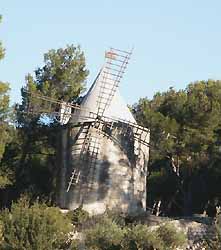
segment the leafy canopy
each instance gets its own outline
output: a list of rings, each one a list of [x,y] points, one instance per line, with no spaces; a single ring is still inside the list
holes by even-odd
[[[9,92],[10,88],[8,83],[5,83],[0,81],[0,188],[5,188],[10,182],[8,175],[9,170],[6,168],[2,168],[1,163],[2,158],[5,151],[5,148],[10,139],[10,134],[9,117],[10,110],[9,107]],[[0,60],[3,59],[4,55],[4,50],[2,46],[2,44],[0,41]],[[1,22],[2,17],[0,15],[0,24]]]
[[[0,42],[0,61],[4,56],[4,51],[1,40]],[[2,17],[0,14],[0,24],[2,20]]]
[[[9,97],[8,93],[9,89],[9,85],[0,81],[0,135],[1,133],[0,142],[0,161],[4,152],[5,146],[5,145],[7,142],[8,138],[8,134],[6,129],[7,127],[7,121],[9,109]],[[0,41],[0,60],[3,59],[4,55],[4,50],[2,46],[2,44]],[[0,24],[2,18],[0,14]]]
[[[208,199],[216,197],[220,197],[221,191],[217,182],[221,177],[220,172],[221,128],[221,81],[207,80],[209,81],[200,81],[189,84],[185,90],[176,91],[172,88],[165,92],[157,93],[151,101],[146,98],[140,100],[138,104],[134,106],[134,112],[139,122],[150,129],[151,133],[150,164],[150,171],[152,171],[151,182],[153,185],[148,189],[152,191],[148,197],[152,196],[150,203],[163,198],[163,208],[166,214],[171,207],[171,201],[179,210],[181,207],[186,211],[179,211],[182,213],[191,213],[192,208],[199,213],[203,212],[203,208]],[[199,188],[199,192],[203,191],[202,196],[197,195],[197,191],[193,192]],[[165,181],[165,176],[169,177],[167,185]],[[159,192],[159,186],[164,188]],[[208,178],[213,176],[213,181]]]
[[[47,200],[55,201],[57,187],[60,167],[59,162],[56,157],[56,153],[58,149],[59,141],[60,127],[54,116],[52,118],[46,114],[59,110],[60,106],[54,106],[50,103],[37,98],[36,95],[42,95],[53,98],[57,100],[71,101],[75,101],[84,90],[85,83],[88,72],[86,68],[84,55],[79,46],[68,45],[64,48],[50,51],[44,55],[44,64],[35,71],[33,75],[30,74],[26,76],[26,85],[21,89],[22,101],[21,105],[17,105],[17,111],[16,115],[17,125],[17,141],[19,145],[17,148],[19,156],[14,158],[13,162],[16,174],[15,188],[20,193],[28,192],[33,198],[46,196]],[[6,161],[10,158],[10,150],[8,155]],[[35,112],[27,114],[27,110]],[[15,146],[11,144],[12,150]],[[15,158],[20,158],[17,162]]]

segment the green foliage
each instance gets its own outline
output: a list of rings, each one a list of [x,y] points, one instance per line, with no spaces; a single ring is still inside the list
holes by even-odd
[[[0,189],[5,189],[8,187],[13,185],[15,180],[15,169],[14,167],[15,165],[18,161],[19,156],[18,155],[18,147],[17,142],[18,144],[17,137],[17,132],[15,128],[11,126],[10,127],[8,126],[7,130],[8,134],[8,138],[10,138],[9,142],[8,140],[5,146],[5,151],[2,158],[0,162]]]
[[[150,228],[146,225],[139,224],[135,225],[125,226],[121,226],[115,222],[112,218],[105,215],[96,220],[94,224],[91,224],[89,228],[82,231],[85,235],[85,239],[86,249],[101,250],[155,250],[153,249],[161,250],[165,250],[174,249],[179,246],[183,246],[186,241],[185,235],[181,232],[177,232],[171,225],[165,225],[161,226],[157,229]]]
[[[28,199],[23,198],[12,205],[11,212],[7,209],[2,212],[1,217],[4,227],[4,239],[1,245],[1,249],[10,250],[45,250],[66,249],[66,243],[68,239],[67,234],[71,231],[72,227],[70,221],[60,212],[58,208],[52,207],[48,207],[44,204],[36,202],[32,205],[30,205]]]
[[[0,246],[2,244],[4,239],[3,234],[4,229],[2,221],[0,221]]]
[[[119,226],[121,227],[125,227],[126,225],[134,222],[134,216],[132,216],[128,214],[123,213],[119,213],[119,211],[109,210],[111,209],[106,209],[105,214],[104,212],[104,216],[107,216],[109,218]]]
[[[79,250],[80,249],[79,244],[80,246],[79,240],[73,240],[72,239],[71,244],[69,248],[69,250]]]
[[[0,161],[2,157],[5,149],[5,146],[7,142],[9,139],[8,126],[9,128],[7,120],[9,112],[9,97],[8,93],[9,89],[9,85],[4,83],[0,82],[0,135],[1,133],[0,142]]]
[[[151,176],[149,178],[148,183],[149,187],[148,191],[149,195],[154,194],[154,196],[160,199],[162,197],[164,197],[164,199],[169,198],[171,194],[173,194],[178,184],[177,178],[176,178],[168,173],[165,168],[160,169],[162,170],[152,172]]]
[[[169,224],[164,224],[157,229],[156,233],[163,243],[163,249],[175,249],[176,247],[183,246],[186,242],[187,241],[185,235],[181,232],[177,231],[177,230],[173,225]]]
[[[150,229],[147,225],[138,224],[138,225],[131,226],[133,227],[127,229],[127,232],[125,236],[122,249],[129,250],[151,250],[155,249],[160,250],[164,250],[175,249],[176,247],[180,247],[184,245],[186,241],[185,235],[181,232],[177,232],[171,225],[164,225],[160,226],[157,230]]]
[[[1,161],[5,151],[5,148],[10,140],[10,130],[12,129],[9,125],[10,114],[9,103],[9,92],[10,88],[8,83],[4,83],[0,81],[0,136],[0,185],[0,189],[4,188],[9,185],[11,184],[10,177],[9,179],[9,174],[10,170],[6,167],[2,167]],[[4,50],[0,41],[0,61],[4,56]],[[0,24],[1,22],[1,15],[0,17]]]
[[[44,66],[36,70],[33,77],[30,73],[26,77],[26,86],[21,90],[22,96],[22,104],[18,108],[18,122],[24,126],[27,121],[30,121],[30,116],[25,115],[21,112],[29,108],[31,111],[43,114],[44,113],[57,111],[58,106],[55,104],[49,103],[38,98],[36,98],[36,95],[42,95],[53,98],[56,100],[60,100],[67,101],[71,102],[76,100],[79,96],[85,89],[85,81],[88,74],[88,70],[86,68],[84,55],[79,46],[68,45],[66,48],[62,48],[55,50],[51,50],[44,55]],[[40,116],[35,114],[31,118],[38,120]]]
[[[78,97],[81,92],[84,88],[84,82],[89,72],[85,68],[85,58],[83,53],[80,48],[80,46],[76,47],[72,45],[63,49],[51,50],[44,55],[44,60],[45,66],[35,71],[35,79],[34,84],[36,85],[36,89],[40,91],[45,95],[58,99],[62,99],[66,101],[71,100],[74,98]],[[33,84],[33,79],[27,79],[27,84]]]
[[[9,105],[9,93],[8,95],[9,89],[9,85],[0,81],[0,136],[1,134],[0,141],[0,161],[2,157],[5,149],[5,146],[9,138],[7,128],[8,128],[7,117],[8,119]],[[4,56],[4,50],[0,41],[0,61]],[[1,22],[2,17],[0,14],[0,24]]]
[[[113,221],[109,218],[108,217],[104,217],[92,227],[84,231],[85,235],[85,244],[87,249],[90,250],[118,250],[122,249],[121,246],[125,232],[125,230],[121,228]]]
[[[140,100],[138,104],[134,106],[133,110],[139,123],[150,129],[151,133],[150,164],[150,172],[155,176],[163,171],[169,175],[169,181],[161,193],[151,194],[151,198],[148,205],[153,205],[160,195],[162,202],[162,214],[173,215],[175,210],[177,215],[190,215],[193,213],[202,213],[207,201],[220,196],[221,192],[218,183],[221,179],[220,169],[221,125],[221,81],[207,80],[209,81],[201,81],[189,84],[185,90],[176,91],[172,88],[165,92],[157,93],[151,101],[146,98]],[[163,178],[157,180],[166,183]],[[154,190],[154,187],[149,187],[149,190]],[[198,188],[201,192],[202,196],[199,195]],[[175,187],[172,182],[176,183]]]
[[[39,95],[45,95],[52,98],[68,101],[75,101],[84,89],[85,82],[88,72],[85,68],[85,60],[84,55],[79,46],[77,47],[72,45],[55,50],[51,50],[44,55],[44,65],[36,70],[33,75],[29,74],[26,78],[26,86],[21,91],[22,97],[22,101],[21,105],[16,105],[16,111],[17,135],[15,144],[10,144],[7,154],[4,162],[8,161],[16,146],[16,155],[11,156],[11,158],[15,157],[11,167],[15,170],[15,175],[14,188],[18,191],[18,195],[22,193],[29,193],[33,199],[38,197],[55,202],[56,192],[58,189],[59,163],[56,156],[59,144],[60,126],[56,119],[49,118],[45,113],[50,112],[59,111],[59,106],[56,104],[55,106],[32,96]],[[34,114],[27,114],[27,109],[34,112]]]
[[[59,138],[59,135],[57,126],[50,126],[32,123],[28,128],[22,128],[18,129],[18,142],[20,145],[18,152],[20,158],[16,165],[16,187],[21,193],[25,192],[29,192],[32,196],[32,198],[41,197],[45,198],[45,195],[48,200],[52,199],[56,188],[56,176],[58,176],[58,169],[56,163],[56,155],[55,155],[57,143],[57,138]]]
[[[4,49],[3,49],[1,41],[0,42],[0,61],[4,56]],[[2,20],[2,17],[0,14],[0,24]]]
[[[71,220],[72,224],[77,226],[82,225],[82,223],[86,222],[89,218],[89,213],[87,211],[83,210],[83,207],[81,206],[72,211],[71,209],[66,215],[70,220]]]
[[[28,74],[26,77],[26,86],[22,88],[21,92],[22,98],[22,104],[17,106],[17,118],[19,125],[24,126],[34,121],[36,122],[39,121],[39,115],[28,116],[23,113],[28,110],[38,112],[42,114],[49,112],[56,111],[57,106],[35,97],[38,95],[42,95],[53,98],[56,100],[70,101],[69,102],[76,100],[85,88],[85,81],[88,74],[88,70],[86,68],[84,55],[79,46],[68,45],[66,48],[62,48],[55,50],[49,50],[49,52],[44,55],[44,66],[39,68],[35,70],[34,75]]]
[[[127,231],[126,235],[123,242],[123,248],[121,249],[130,250],[151,250],[156,249],[160,250],[163,249],[163,244],[161,240],[155,232],[149,230],[148,226],[139,224],[132,227],[133,228],[128,228]]]

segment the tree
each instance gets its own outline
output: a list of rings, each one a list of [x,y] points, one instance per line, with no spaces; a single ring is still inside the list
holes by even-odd
[[[58,99],[62,99],[66,101],[69,101],[79,96],[84,88],[84,83],[87,76],[88,72],[85,68],[85,60],[84,55],[79,46],[75,47],[72,45],[63,49],[51,50],[44,55],[44,59],[45,67],[39,68],[35,71],[35,81],[29,76],[27,79],[28,84],[34,84],[37,90],[41,91],[45,95]]]
[[[9,174],[10,170],[6,167],[1,165],[1,161],[4,153],[5,152],[5,148],[10,138],[10,130],[13,128],[10,128],[9,123],[9,115],[10,111],[9,106],[9,84],[0,81],[0,136],[0,185],[0,189],[4,188],[11,183],[9,176]],[[2,46],[2,44],[0,41],[0,60],[3,59],[4,55],[4,50]],[[1,15],[0,17],[0,23],[1,21]]]
[[[51,105],[51,104],[34,97],[34,96],[38,95],[42,95],[59,100],[68,101],[70,102],[75,101],[84,90],[85,88],[85,80],[88,74],[88,70],[86,70],[85,59],[84,55],[79,46],[75,47],[72,45],[63,49],[51,50],[44,55],[44,66],[36,70],[33,77],[30,73],[26,77],[26,86],[22,88],[21,92],[22,96],[22,104],[18,108],[19,111],[18,116],[18,124],[21,126],[25,126],[30,120],[22,113],[28,109],[36,111],[40,111],[42,115],[45,110],[50,111],[56,111],[56,106]],[[39,119],[40,116],[35,115],[32,120],[36,123]]]
[[[220,170],[219,162],[220,158],[220,135],[221,115],[221,81],[208,80],[189,84],[185,90],[176,91],[172,88],[165,92],[156,94],[152,100],[142,99],[134,108],[138,121],[151,130],[151,151],[150,170],[153,174],[150,178],[152,185],[148,190],[152,190],[152,204],[156,200],[163,199],[161,207],[163,213],[174,213],[173,208],[180,214],[190,214],[194,212],[202,213],[208,200],[212,199],[220,195],[220,189],[218,185],[221,175],[217,175]],[[165,182],[165,175],[162,175],[162,170],[166,171],[169,181],[158,195],[154,197],[154,191],[160,183]],[[216,184],[208,185],[211,184],[212,177]],[[201,197],[198,193],[202,193]]]
[[[9,97],[8,93],[9,89],[9,85],[0,81],[0,135],[1,133],[0,142],[0,161],[4,152],[5,145],[7,142],[8,138],[8,134],[6,130],[7,125],[7,121],[9,109]],[[3,59],[4,55],[4,50],[2,46],[2,44],[0,41],[0,60]],[[2,17],[0,15],[0,24],[1,22]]]
[[[0,61],[4,56],[4,51],[1,41],[0,42]],[[0,14],[0,24],[2,20],[2,17]]]
[[[37,69],[32,76],[30,73],[26,77],[26,85],[21,89],[22,101],[21,105],[17,105],[17,121],[18,141],[21,143],[20,148],[20,159],[16,168],[16,189],[22,192],[29,192],[32,197],[46,197],[51,200],[55,200],[56,184],[56,180],[58,175],[59,167],[56,162],[57,162],[56,154],[60,128],[60,126],[55,117],[51,118],[45,110],[50,112],[59,111],[58,107],[34,97],[37,95],[44,95],[59,100],[72,102],[77,100],[77,99],[84,89],[85,82],[88,72],[85,67],[85,60],[84,55],[79,46],[75,47],[72,45],[63,49],[51,50],[44,55],[44,66]],[[28,109],[35,112],[27,114]]]
[[[9,96],[8,94],[9,88],[8,84],[6,84],[2,82],[0,82],[0,135],[1,133],[0,142],[0,161],[2,157],[5,149],[5,146],[9,138],[9,134],[7,130],[8,128],[8,119],[7,121],[9,110]]]

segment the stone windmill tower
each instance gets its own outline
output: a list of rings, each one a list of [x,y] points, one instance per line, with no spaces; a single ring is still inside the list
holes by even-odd
[[[141,126],[139,126],[125,103],[120,95],[118,87],[121,79],[128,64],[131,53],[124,51],[111,48],[105,55],[105,62],[97,77],[89,90],[82,100],[79,106],[73,104],[56,101],[60,106],[60,120],[62,127],[60,150],[60,190],[58,199],[58,203],[61,208],[74,209],[82,205],[84,209],[93,214],[103,213],[107,209],[116,210],[129,213],[138,212],[146,209],[146,185],[147,165],[149,157],[149,130]],[[46,97],[40,97],[47,101],[53,101]]]

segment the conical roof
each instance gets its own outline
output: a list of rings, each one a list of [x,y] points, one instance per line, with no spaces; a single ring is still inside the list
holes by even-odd
[[[79,110],[77,115],[78,117],[77,121],[78,120],[83,121],[90,120],[89,115],[90,117],[90,112],[97,114],[98,110],[98,95],[99,97],[102,81],[102,74],[103,68],[98,75],[96,79],[87,93],[84,97],[81,104],[81,110]],[[103,116],[114,119],[124,120],[128,122],[136,123],[136,121],[133,116],[122,97],[121,96],[119,90],[117,89],[110,103],[105,110]],[[89,117],[87,118],[84,117]]]

